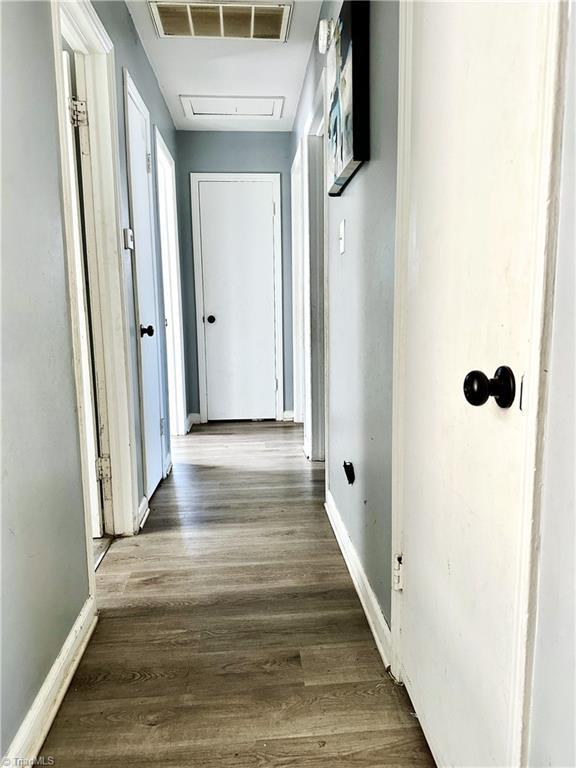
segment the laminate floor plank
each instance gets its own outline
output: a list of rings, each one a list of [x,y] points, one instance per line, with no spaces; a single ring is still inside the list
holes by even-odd
[[[97,573],[99,621],[43,747],[42,757],[52,757],[58,767],[160,766],[167,768],[354,768],[433,766],[433,761],[404,689],[395,685],[385,671],[324,510],[324,466],[303,458],[301,429],[285,422],[216,423],[195,427],[190,435],[173,441],[174,469],[150,501],[151,512],[142,534],[113,542]]]

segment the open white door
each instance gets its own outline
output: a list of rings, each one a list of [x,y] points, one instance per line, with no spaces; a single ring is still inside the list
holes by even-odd
[[[399,557],[392,623],[399,673],[405,682],[437,762],[444,766],[518,766],[523,762],[525,693],[529,623],[533,518],[537,516],[540,396],[545,364],[544,312],[553,257],[556,168],[555,128],[559,96],[560,27],[565,9],[558,3],[421,3],[401,3],[401,86],[395,392],[395,551]],[[481,407],[469,403],[463,393],[465,375],[476,368],[491,378],[500,365],[510,366],[517,385],[512,406],[502,409],[492,396]],[[476,375],[467,397],[481,401],[482,378]]]
[[[157,127],[155,131],[156,143],[157,192],[158,201],[164,299],[164,307],[166,326],[167,369],[170,421],[170,433],[174,435],[186,435],[187,427],[186,398],[186,381],[185,376],[181,286],[177,212],[175,163]]]
[[[129,74],[125,71],[126,118],[131,220],[134,239],[133,264],[136,287],[136,324],[140,354],[140,390],[145,486],[146,497],[150,498],[163,476],[162,419],[160,364],[160,332],[154,228],[154,217],[151,174],[151,145],[149,113]]]

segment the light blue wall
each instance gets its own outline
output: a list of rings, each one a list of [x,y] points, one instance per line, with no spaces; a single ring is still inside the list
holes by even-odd
[[[156,174],[154,128],[157,126],[174,159],[176,155],[176,134],[172,120],[152,68],[142,45],[127,7],[123,0],[104,0],[93,4],[114,45],[120,147],[120,174],[122,227],[130,227],[125,122],[124,81],[124,68],[127,69],[150,113],[152,150],[152,168],[154,189],[156,194]],[[134,382],[134,402],[139,403],[137,371],[139,337],[136,333],[134,298],[134,270],[131,251],[124,251],[125,294],[127,303],[132,356],[132,368],[135,373]],[[155,199],[155,217],[157,272],[160,302],[160,317],[164,317],[159,229],[157,204]],[[159,329],[164,375],[166,372],[166,350],[165,327],[163,323]],[[137,451],[139,494],[144,495],[141,451]],[[141,445],[141,432],[140,413],[138,408],[134,416],[138,444]],[[166,375],[162,379],[162,385],[165,411],[168,415],[168,391]],[[165,430],[165,454],[169,449],[169,430]]]
[[[0,755],[5,753],[41,686],[88,595],[88,582],[83,499],[70,320],[62,221],[56,91],[50,3],[43,2],[0,3],[2,35],[2,359],[2,521],[1,668],[2,690]]]
[[[371,7],[370,60],[370,87],[371,159],[359,171],[340,198],[330,198],[328,206],[329,338],[329,488],[386,619],[390,622],[392,369],[394,255],[396,188],[398,46],[398,2],[372,2]],[[294,154],[312,107],[315,93],[325,61],[315,45],[312,50],[295,126],[292,148]],[[337,18],[341,2],[323,3],[320,18]],[[342,466],[345,459],[354,462],[356,478],[354,485],[348,485]],[[339,223],[346,220],[346,253],[340,256],[338,244]]]
[[[291,240],[290,199],[291,134],[280,132],[215,132],[177,131],[178,212],[179,216],[184,322],[185,328],[188,413],[199,413],[198,375],[196,329],[194,272],[189,174],[193,172],[277,172],[281,174],[283,266],[284,370],[285,409],[289,410],[293,408],[292,320]]]

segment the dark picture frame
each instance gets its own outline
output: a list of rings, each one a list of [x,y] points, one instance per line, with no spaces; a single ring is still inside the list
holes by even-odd
[[[369,28],[370,24],[370,0],[345,0],[338,18],[335,23],[327,58],[328,124],[327,128],[328,150],[328,195],[340,196],[363,163],[370,158]]]

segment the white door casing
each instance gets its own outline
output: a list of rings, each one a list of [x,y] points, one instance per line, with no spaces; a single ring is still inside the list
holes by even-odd
[[[293,406],[295,423],[303,423],[305,409],[304,312],[304,201],[302,143],[299,143],[291,169],[291,192],[292,234],[291,238],[292,250],[292,302],[293,346]]]
[[[401,3],[399,162],[395,330],[393,523],[394,553],[402,555],[401,590],[393,593],[394,672],[404,680],[438,765],[520,766],[525,748],[526,685],[530,638],[531,573],[535,530],[542,388],[546,347],[545,310],[550,311],[549,295],[556,189],[554,132],[558,114],[561,5],[555,2],[525,4]],[[516,397],[511,409],[500,409],[492,398],[482,407],[469,405],[461,388],[467,371],[479,369],[492,377],[498,365],[510,365],[516,377]]]
[[[191,186],[198,337],[201,420],[283,418],[283,375],[280,186],[279,174],[191,174]]]
[[[154,211],[151,172],[151,140],[149,112],[127,70],[124,69],[128,168],[131,226],[134,238],[133,261],[133,271],[135,284],[136,328],[137,343],[139,348],[140,384],[140,408],[141,412],[145,495],[150,498],[163,476],[162,413],[159,294],[158,295],[154,226]],[[153,327],[153,335],[142,334],[139,329]]]
[[[187,411],[186,406],[186,383],[184,359],[184,345],[182,311],[182,302],[178,229],[175,163],[158,129],[155,127],[157,180],[157,188],[164,296],[164,309],[166,320],[166,333],[167,369],[170,413],[170,433],[176,435],[186,434]]]

